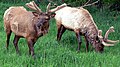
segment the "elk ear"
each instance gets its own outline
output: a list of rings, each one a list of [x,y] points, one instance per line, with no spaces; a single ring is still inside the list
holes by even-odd
[[[55,13],[51,13],[50,18],[54,18],[56,14]]]
[[[38,17],[40,15],[36,12],[32,12],[34,16]]]

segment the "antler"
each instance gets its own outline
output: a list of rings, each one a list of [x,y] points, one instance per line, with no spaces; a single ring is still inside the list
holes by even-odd
[[[89,0],[83,5],[87,5],[90,1],[91,0]]]
[[[88,4],[90,0],[89,0],[82,6],[80,7],[83,7],[90,6],[95,4],[99,2],[99,0],[94,2],[90,4]]]
[[[102,34],[102,30],[98,30],[98,37],[101,39],[103,39]]]
[[[108,37],[109,33],[114,32],[114,27],[112,27],[114,26],[110,27],[106,33],[104,39],[102,35],[102,30],[99,30],[98,32],[98,36],[100,40],[104,46],[115,46],[113,45],[117,42],[119,42],[119,40],[116,41],[108,40]],[[107,44],[110,43],[112,44]],[[106,44],[106,42],[107,42],[107,43]]]
[[[33,1],[29,3],[25,3],[27,4],[25,5],[31,9],[35,10],[37,13],[41,13],[42,12],[40,8],[39,10],[39,8],[35,3],[34,1]]]
[[[50,2],[47,6],[46,12],[49,12],[51,4]]]
[[[119,40],[113,41],[114,40],[109,40],[108,37],[109,33],[114,32],[115,32],[114,29],[114,28],[115,27],[111,26],[106,33],[104,39],[104,41],[111,43],[113,43],[113,44],[117,42],[119,42]]]
[[[64,3],[64,4],[61,5],[56,7],[56,8],[50,10],[47,12],[54,12],[62,8],[67,6],[68,5]]]
[[[101,42],[104,46],[114,46],[114,44],[109,44],[104,42],[102,34],[102,30],[98,30],[98,36]]]
[[[33,1],[29,3],[26,3],[26,6],[33,10],[35,10],[37,13],[41,13],[42,12],[41,9],[38,9],[40,8],[36,5],[34,1]],[[52,3],[49,3],[46,10],[47,14],[49,12],[54,12],[62,8],[67,6],[67,4],[65,4],[65,3],[61,5],[56,7],[56,8],[50,10],[51,4]]]

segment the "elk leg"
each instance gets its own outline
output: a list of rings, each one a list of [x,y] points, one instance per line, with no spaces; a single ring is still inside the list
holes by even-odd
[[[84,36],[86,43],[86,52],[88,52],[89,48],[89,42],[86,35],[84,35]]]
[[[28,41],[29,53],[30,55],[34,56],[34,49],[33,46],[34,48],[34,44],[35,42],[31,39],[29,40]]]
[[[57,25],[58,29],[57,36],[57,41],[60,41],[59,35],[60,37],[60,32],[62,25]]]
[[[14,47],[15,47],[17,53],[19,53],[18,46],[18,42],[20,38],[19,36],[15,35],[13,43],[14,43]]]
[[[65,32],[66,28],[62,25],[58,28],[57,39],[59,41],[60,41],[63,33]]]
[[[8,50],[9,42],[11,34],[12,31],[8,31],[6,32],[7,34],[6,45],[7,50]]]
[[[82,41],[81,36],[79,30],[77,33],[76,31],[76,35],[78,42],[78,49],[77,49],[79,53]]]

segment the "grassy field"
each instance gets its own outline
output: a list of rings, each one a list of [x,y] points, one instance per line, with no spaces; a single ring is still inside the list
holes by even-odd
[[[53,18],[50,22],[50,28],[49,33],[42,37],[40,37],[34,47],[36,58],[37,59],[33,59],[28,53],[28,48],[27,43],[25,39],[20,39],[19,43],[20,55],[16,54],[15,49],[13,43],[13,38],[14,34],[12,34],[10,41],[9,51],[6,50],[5,45],[6,35],[4,30],[3,17],[4,11],[9,7],[13,5],[25,5],[23,4],[16,4],[4,3],[0,3],[0,67],[119,67],[120,65],[120,45],[119,43],[117,44],[113,47],[105,47],[104,52],[102,53],[97,53],[93,50],[91,49],[91,45],[88,47],[90,48],[89,52],[86,52],[85,49],[85,43],[84,39],[81,40],[83,40],[81,48],[80,53],[77,53],[77,40],[75,36],[75,33],[70,31],[66,31],[63,36],[60,42],[57,42],[56,39],[56,35],[57,33],[55,21]],[[103,33],[105,33],[110,26],[114,26],[115,28],[115,33],[110,34],[110,35],[109,39],[118,40],[116,39],[120,40],[120,17],[119,15],[120,13],[110,11],[106,8],[102,10],[97,10],[94,8],[89,9],[89,10],[93,17],[99,29],[103,30]],[[41,8],[45,10],[45,6],[41,6]],[[116,16],[116,17],[113,16],[117,15]]]

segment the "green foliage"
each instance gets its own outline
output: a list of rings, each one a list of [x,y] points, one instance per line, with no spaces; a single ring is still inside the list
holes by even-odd
[[[71,6],[80,6],[86,3],[88,0],[64,0],[64,2]],[[120,3],[120,1],[118,0],[100,0],[103,2],[101,3],[107,4]],[[51,0],[54,2],[58,4],[62,4],[63,3],[62,0]],[[96,1],[99,1],[97,0],[91,0],[91,4],[92,3]]]
[[[10,41],[9,50],[7,51],[5,47],[6,45],[5,46],[6,35],[4,29],[3,16],[4,12],[8,7],[18,5],[25,5],[22,3],[15,4],[7,3],[0,3],[1,7],[0,5],[1,12],[0,10],[0,67],[119,67],[120,65],[120,47],[119,43],[117,44],[113,47],[105,47],[104,52],[102,53],[98,53],[93,50],[92,49],[90,44],[89,47],[89,52],[86,52],[85,49],[85,41],[83,37],[82,42],[80,53],[77,53],[76,48],[77,50],[77,44],[78,44],[77,40],[75,36],[75,33],[70,31],[66,31],[63,35],[63,36],[60,42],[57,42],[56,39],[57,29],[56,24],[54,19],[53,18],[50,22],[50,28],[49,33],[42,37],[40,37],[34,47],[36,59],[34,59],[29,55],[28,54],[28,48],[27,43],[25,39],[20,39],[19,43],[20,55],[16,54],[15,49],[13,44],[13,40],[14,34],[12,34]],[[120,41],[120,22],[119,24],[120,19],[119,12],[112,12],[108,10],[108,9],[104,7],[103,10],[98,10],[94,7],[92,7],[89,10],[93,17],[93,18],[97,25],[99,29],[103,30],[103,34],[105,34],[105,33],[110,26],[114,26],[115,28],[115,33],[110,34],[110,35],[109,39],[113,39],[114,40],[119,39]],[[45,10],[46,4],[39,5],[42,10]]]
[[[31,1],[34,1],[32,0],[0,0],[0,2],[9,3],[19,3],[22,2],[20,3],[24,2],[23,3]]]
[[[80,6],[87,2],[89,0],[64,0],[64,2],[71,6]],[[13,4],[20,3],[24,3],[32,1],[39,2],[36,0],[0,0],[0,2],[7,3],[15,3]],[[103,2],[104,3],[106,4],[109,3],[107,4],[111,3],[109,4],[114,3],[120,3],[120,1],[118,0],[102,0]],[[54,3],[61,4],[63,3],[62,0],[50,0],[54,2]],[[40,0],[41,3],[45,3],[44,2],[48,3],[50,1],[48,0]],[[93,2],[98,1],[96,0],[90,0]]]
[[[120,1],[118,0],[103,0],[104,3],[120,3]]]
[[[72,6],[79,6],[86,2],[86,0],[66,0],[64,1]]]

